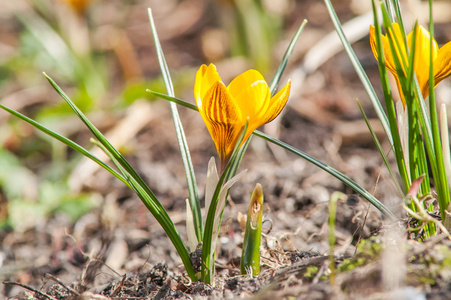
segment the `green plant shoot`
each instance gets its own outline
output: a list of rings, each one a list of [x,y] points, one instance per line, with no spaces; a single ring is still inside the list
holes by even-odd
[[[260,272],[260,253],[262,221],[263,203],[264,199],[261,185],[257,183],[256,187],[252,193],[247,215],[246,228],[243,243],[240,267],[241,271],[241,274],[249,274],[253,276],[258,276]]]

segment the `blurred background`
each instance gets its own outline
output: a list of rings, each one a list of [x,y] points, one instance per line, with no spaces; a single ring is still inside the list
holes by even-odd
[[[269,81],[295,31],[304,19],[313,16],[296,50],[290,66],[294,66],[306,49],[305,40],[320,40],[322,24],[328,17],[323,5],[314,1],[279,0],[275,1],[246,0],[242,1],[157,1],[45,0],[0,3],[1,38],[0,43],[0,98],[2,104],[19,111],[61,134],[89,148],[90,134],[66,104],[54,91],[41,72],[45,72],[57,82],[73,100],[104,133],[113,132],[109,135],[124,152],[132,156],[141,155],[156,159],[164,164],[164,151],[151,154],[137,154],[138,149],[149,153],[154,143],[163,150],[167,147],[174,148],[172,123],[168,122],[159,125],[160,136],[156,140],[137,146],[136,134],[145,129],[155,116],[148,104],[155,100],[146,93],[146,89],[164,92],[164,86],[161,78],[149,25],[147,8],[151,7],[178,97],[191,102],[194,75],[201,64],[216,63],[225,83],[248,68],[257,68]],[[0,226],[5,230],[24,230],[37,220],[59,210],[75,220],[97,205],[90,193],[78,193],[86,183],[77,178],[84,171],[79,168],[81,157],[62,144],[36,131],[29,125],[1,111],[0,159],[1,163],[0,178]],[[202,152],[209,152],[201,159],[203,164],[214,152],[199,118],[194,128],[202,133]],[[192,149],[194,158],[203,156]],[[85,178],[97,171],[93,170]],[[183,185],[183,179],[177,183]]]
[[[322,1],[308,0],[107,0],[16,0],[0,2],[0,103],[18,111],[86,147],[95,149],[89,143],[90,133],[48,83],[42,72],[53,78],[88,117],[138,169],[165,206],[169,208],[176,223],[184,219],[184,200],[187,195],[183,169],[167,102],[151,97],[146,88],[165,93],[149,25],[147,8],[151,8],[175,88],[177,97],[193,103],[193,86],[195,73],[201,64],[215,63],[225,84],[248,68],[256,68],[270,81],[292,37],[304,19],[309,19],[280,84],[292,79],[293,87],[288,107],[276,121],[265,127],[265,131],[324,161],[350,176],[381,199],[389,201],[394,188],[376,188],[383,165],[374,147],[355,100],[361,100],[370,117],[374,117],[366,95],[334,32],[328,13]],[[12,279],[28,282],[45,272],[70,273],[61,261],[65,259],[80,267],[86,258],[77,257],[74,242],[67,239],[69,233],[81,249],[90,249],[89,242],[99,240],[103,229],[122,228],[128,237],[109,237],[110,243],[116,242],[129,256],[150,241],[149,232],[153,238],[165,236],[144,207],[119,181],[62,144],[38,132],[24,122],[0,110],[0,256],[1,280]],[[266,199],[274,219],[282,219],[279,228],[295,232],[283,214],[293,214],[297,217],[323,210],[331,190],[350,191],[324,173],[296,158],[255,138],[242,166],[250,169],[249,175],[242,185],[232,190],[232,199],[244,207],[253,185],[258,181],[263,183]],[[333,3],[357,54],[375,86],[379,90],[377,65],[369,47],[368,27],[372,22],[370,1],[337,0]],[[202,198],[208,159],[217,154],[199,114],[180,107]],[[435,1],[436,40],[441,45],[451,40],[451,6],[449,1]],[[417,19],[425,26],[427,19],[426,1],[404,2],[407,25]],[[304,241],[291,242],[294,249],[302,247],[309,235],[317,230],[327,216],[322,213],[305,234]],[[446,103],[451,100],[450,80],[445,80],[438,89],[439,98]],[[156,252],[173,258],[173,248],[168,253],[163,246]],[[29,254],[37,247],[42,247],[42,253]],[[376,133],[382,131],[374,121]],[[118,262],[118,269],[126,267]]]

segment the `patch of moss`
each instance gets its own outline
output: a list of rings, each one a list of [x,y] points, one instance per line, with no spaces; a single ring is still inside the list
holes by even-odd
[[[407,283],[411,285],[416,285],[420,284],[426,286],[431,287],[443,284],[451,281],[451,248],[447,245],[436,245],[426,249],[421,253],[411,258],[407,267],[408,272],[407,279]]]
[[[442,266],[445,267],[451,267],[451,250],[448,246],[444,245],[440,245],[438,251],[442,256],[443,254]]]
[[[338,270],[339,272],[343,272],[350,271],[356,268],[356,267],[364,265],[366,260],[364,257],[361,257],[357,258],[346,259],[338,266]]]
[[[309,279],[311,280],[315,277],[318,272],[318,267],[314,266],[309,266],[306,271],[304,275],[304,277]]]
[[[378,259],[384,247],[379,237],[373,237],[366,240],[362,240],[357,247],[357,253],[354,257],[346,259],[340,264],[338,265],[337,270],[340,272],[344,272],[352,270],[358,267],[369,263]]]
[[[372,237],[370,238],[365,240],[361,240],[359,244],[357,246],[357,254],[369,256],[370,257],[377,256],[381,253],[385,246],[383,244],[380,238],[378,237]]]

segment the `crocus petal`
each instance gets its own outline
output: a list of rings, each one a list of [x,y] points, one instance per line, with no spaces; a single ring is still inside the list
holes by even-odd
[[[228,88],[230,92],[235,98],[239,98],[241,93],[249,93],[248,89],[253,85],[258,82],[267,84],[261,73],[255,70],[249,70],[239,75],[234,79],[232,81],[227,88]],[[254,104],[249,104],[249,106],[254,106],[258,111],[261,106],[265,101],[261,99],[254,100],[253,98]],[[255,96],[260,96],[259,94]]]
[[[431,39],[430,34],[423,26],[417,26],[416,30],[407,34],[407,42],[410,50],[413,45],[413,33],[416,32],[415,45],[414,69],[423,97],[426,98],[429,94],[429,71],[431,51]],[[404,104],[405,100],[401,87],[399,77],[395,65],[393,55],[390,48],[389,39],[393,41],[393,45],[397,56],[400,61],[402,68],[408,65],[408,61],[407,50],[404,43],[401,30],[399,24],[393,23],[391,28],[389,28],[387,36],[381,36],[383,45],[387,69],[389,69],[394,76],[397,84],[399,93]],[[432,38],[432,58],[434,65],[434,72],[435,86],[443,79],[451,75],[451,42],[439,49],[436,41]],[[376,47],[375,28],[370,25],[370,42],[373,53],[376,59],[378,59],[378,55]]]
[[[291,81],[288,81],[288,82],[277,94],[272,97],[270,101],[270,105],[264,119],[262,120],[262,124],[265,124],[270,122],[278,116],[281,112],[287,103],[291,88]]]
[[[238,138],[247,122],[248,126],[240,146],[245,142],[256,128],[272,120],[278,115],[285,105],[288,98],[290,87],[290,82],[275,96],[271,99],[268,85],[261,74],[255,70],[249,70],[238,76],[226,87],[220,78],[215,67],[212,63],[209,67],[202,65],[196,75],[196,79],[194,87],[194,94],[199,111],[211,135],[220,158],[220,170],[223,171],[236,145]]]
[[[61,0],[61,2],[65,2],[69,4],[77,13],[81,14],[84,12],[91,0]]]
[[[392,23],[393,30],[390,28],[388,29],[389,33],[388,35],[381,35],[381,39],[385,60],[386,67],[395,77],[399,76],[397,74],[396,65],[389,39],[389,38],[394,41],[393,46],[397,55],[399,61],[403,66],[403,60],[406,56],[406,51],[405,46],[399,25],[396,23]],[[376,34],[374,26],[370,25],[370,43],[373,54],[378,61]],[[406,59],[405,63],[408,63]],[[396,43],[395,38],[397,41]]]
[[[385,35],[381,35],[381,38],[383,50],[385,58],[385,62],[387,69],[388,69],[393,73],[391,74],[396,74],[396,68],[388,39]],[[370,25],[370,43],[373,54],[375,56],[376,60],[379,60],[378,56],[377,47],[376,35],[375,28],[374,26]]]
[[[393,41],[393,46],[395,50],[397,57],[402,69],[404,70],[404,65],[408,65],[408,58],[406,46],[404,40],[400,26],[396,23],[392,23],[392,28],[388,28],[387,42],[384,45],[384,53],[386,49],[385,48],[391,49],[389,39]],[[392,66],[393,70],[392,73],[397,77],[396,65],[394,57],[393,59],[393,54],[391,50],[386,51],[390,51],[385,53],[390,53],[392,62]]]
[[[392,28],[394,29],[388,28],[388,35],[381,35],[382,46],[385,58],[385,63],[386,67],[393,75],[395,79],[398,89],[400,97],[405,106],[405,100],[402,91],[399,79],[395,61],[390,43],[389,38],[393,41],[393,46],[397,55],[398,60],[402,68],[404,63],[409,63],[404,59],[407,57],[406,52],[405,46],[402,35],[400,27],[397,23],[392,23]],[[376,34],[374,26],[370,26],[370,43],[373,54],[378,61]]]
[[[400,97],[401,100],[404,106],[406,105],[406,101],[404,95],[402,91],[402,87],[399,79],[397,76],[394,76],[395,81],[397,86]]]
[[[201,93],[202,79],[204,75],[207,68],[207,66],[206,65],[202,65],[197,72],[196,75],[194,87],[194,99],[195,97],[196,104],[200,110],[202,107],[202,98]]]
[[[379,60],[378,56],[377,47],[376,34],[375,27],[371,25],[370,26],[370,35],[369,33],[370,40],[370,44],[373,54],[377,61],[378,60]],[[383,34],[381,37],[382,38],[384,38]],[[384,43],[383,39],[382,42],[383,43]]]
[[[214,142],[221,161],[221,168],[228,160],[233,150],[239,135],[244,125],[240,110],[231,99],[230,94],[222,82],[218,81],[208,90],[203,99],[203,107],[200,111]]]
[[[270,103],[270,92],[267,83],[264,81],[256,81],[251,85],[246,88],[237,96],[232,99],[240,109],[243,119],[249,119],[249,121],[247,129],[241,145],[246,141],[255,129],[264,124],[262,120],[264,120],[268,107]]]
[[[202,100],[207,92],[216,82],[221,81],[221,79],[214,65],[211,64],[207,67],[206,65],[202,65],[198,71],[196,75],[194,90],[194,94],[196,103],[200,110],[202,106]]]
[[[430,35],[428,31],[422,26],[418,26],[416,32],[415,50],[414,65],[415,73],[424,98],[426,98],[429,92],[429,88],[428,84],[429,78],[430,54]],[[436,41],[433,38],[432,43],[432,57],[434,61],[436,57],[438,48]],[[412,48],[413,36],[413,32],[408,34],[407,39],[411,50]]]
[[[265,112],[269,104],[270,93],[268,85],[259,72],[255,70],[249,70],[238,76],[229,84],[228,89],[234,100],[242,112],[244,118],[249,117],[251,123],[258,118],[260,118]]]
[[[442,80],[447,77],[451,76],[451,42],[448,42],[448,43],[441,47],[438,51],[436,59],[434,62],[434,71],[435,85],[436,85]]]

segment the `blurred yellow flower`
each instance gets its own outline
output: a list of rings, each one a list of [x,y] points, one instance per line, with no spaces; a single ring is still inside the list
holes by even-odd
[[[94,0],[59,0],[62,2],[68,3],[77,13],[82,14],[85,10],[88,4]]]
[[[426,98],[429,94],[429,78],[430,56],[430,34],[423,26],[417,26],[414,63],[414,69],[423,97]],[[408,66],[408,58],[404,44],[399,24],[393,22],[393,33],[391,29],[388,30],[388,35],[382,35],[382,42],[387,69],[394,75],[402,101],[405,106],[405,101],[400,84],[399,78],[396,70],[396,66],[390,46],[389,39],[393,40],[397,55],[402,65],[403,60]],[[437,42],[433,38],[432,45],[433,67],[434,82],[435,86],[445,78],[451,75],[451,41],[440,48],[438,48]],[[378,59],[375,28],[370,25],[370,42],[373,53],[376,59]],[[412,44],[413,32],[407,34],[407,42],[409,46]]]
[[[240,134],[248,119],[248,126],[243,141],[240,146],[247,140],[252,132],[260,126],[269,122],[276,118],[282,110],[287,102],[291,85],[290,81],[272,98],[268,85],[261,74],[255,70],[249,70],[236,77],[227,87],[222,81],[214,65],[210,64],[210,66],[202,65],[198,71],[195,79],[194,94],[195,100],[200,113],[215,144],[219,157],[221,170],[224,169],[236,144]]]

